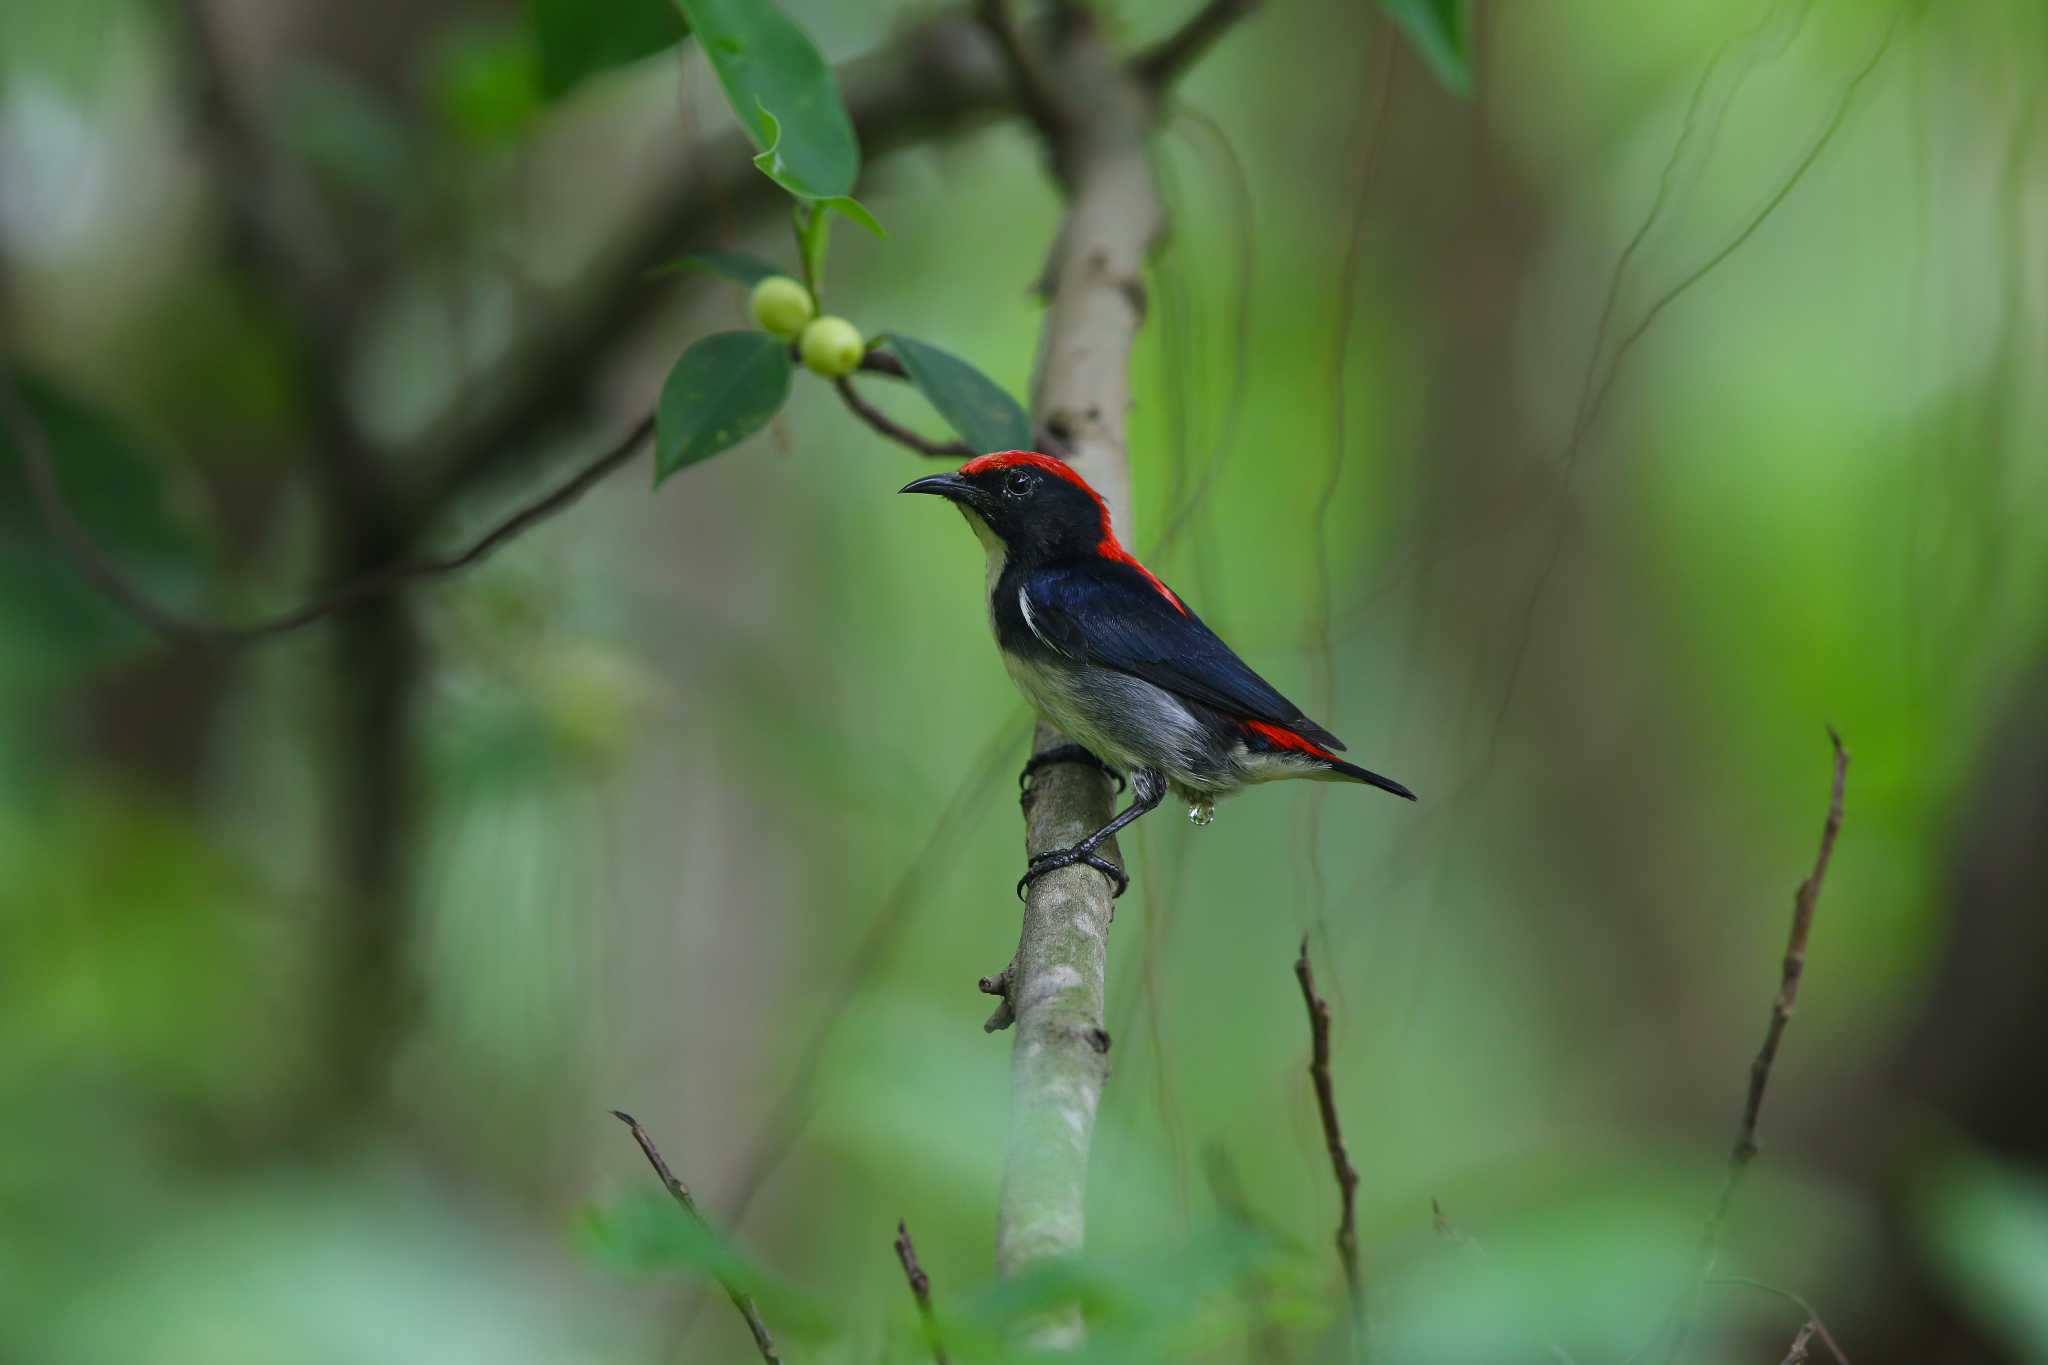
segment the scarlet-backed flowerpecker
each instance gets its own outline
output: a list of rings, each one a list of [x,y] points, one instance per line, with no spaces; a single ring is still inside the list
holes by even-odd
[[[1357,781],[1414,801],[1406,786],[1336,757],[1345,746],[1252,670],[1166,585],[1123,548],[1114,533],[1107,505],[1070,465],[1042,453],[1011,451],[981,455],[954,472],[916,479],[900,491],[939,495],[955,502],[987,551],[988,614],[1008,674],[1039,713],[1086,750],[1039,754],[1025,772],[1050,761],[1091,761],[1129,780],[1132,804],[1075,845],[1034,855],[1018,889],[1052,869],[1084,862],[1110,877],[1119,896],[1129,883],[1122,870],[1096,852],[1100,845],[1161,803],[1168,791],[1187,803],[1194,823],[1209,824],[1216,801],[1247,785],[1288,778]]]

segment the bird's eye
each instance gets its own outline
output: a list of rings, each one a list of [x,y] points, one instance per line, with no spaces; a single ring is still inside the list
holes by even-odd
[[[1036,478],[1027,471],[1017,470],[1010,473],[1005,481],[1004,490],[1007,495],[1013,497],[1022,497],[1028,495],[1036,485]]]

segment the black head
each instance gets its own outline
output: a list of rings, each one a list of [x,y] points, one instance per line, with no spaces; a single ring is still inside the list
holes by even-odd
[[[901,492],[935,494],[956,502],[971,519],[978,519],[1001,541],[1010,559],[1025,564],[1041,564],[1101,551],[1116,544],[1104,501],[1068,464],[1035,452],[1009,451],[980,456],[963,465],[957,472],[920,478],[905,486]]]

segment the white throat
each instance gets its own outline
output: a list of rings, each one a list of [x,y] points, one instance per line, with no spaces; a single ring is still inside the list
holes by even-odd
[[[985,550],[986,558],[986,593],[992,597],[1007,561],[1007,546],[980,515],[965,505],[959,505],[959,509]]]

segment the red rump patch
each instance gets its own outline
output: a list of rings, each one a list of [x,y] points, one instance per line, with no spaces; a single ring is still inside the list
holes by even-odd
[[[1334,762],[1338,761],[1335,755],[1297,734],[1282,727],[1257,720],[1246,719],[1241,721],[1242,727],[1248,732],[1263,738],[1279,748],[1303,753],[1318,758]]]
[[[989,471],[1025,466],[1036,468],[1061,479],[1080,489],[1094,501],[1100,513],[1102,536],[1095,549],[1104,557],[1125,564],[1138,572],[1168,601],[1185,616],[1189,613],[1183,602],[1155,575],[1126,550],[1114,535],[1109,508],[1100,495],[1067,463],[1042,453],[1022,451],[1005,451],[980,455],[961,466],[960,472],[970,476]]]

